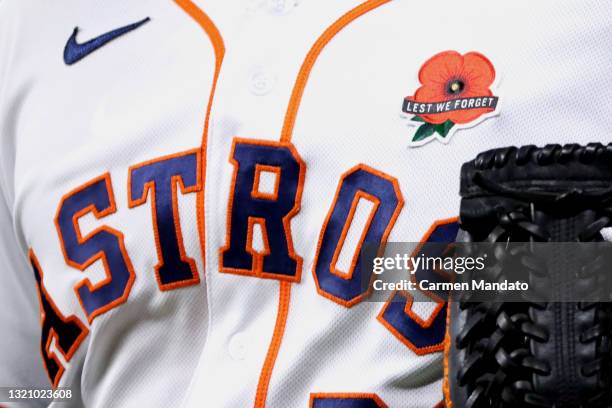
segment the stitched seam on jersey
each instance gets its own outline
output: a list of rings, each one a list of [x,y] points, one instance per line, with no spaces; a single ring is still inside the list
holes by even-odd
[[[206,182],[207,160],[207,139],[210,120],[210,116],[218,79],[225,52],[225,48],[222,37],[218,29],[210,18],[190,0],[174,0],[176,4],[186,12],[192,19],[198,23],[205,32],[212,43],[215,56],[215,71],[213,77],[211,89],[207,105],[201,143],[202,159],[202,179],[203,187],[197,198],[197,213],[198,229],[200,236],[200,248],[204,269],[203,274],[206,270],[206,246],[205,219],[204,215],[205,211],[205,198]]]
[[[277,316],[274,331],[272,338],[259,379],[254,406],[257,408],[261,408],[265,407],[268,389],[271,377],[283,338],[285,328],[289,310],[292,282],[281,281],[279,284],[279,300]]]
[[[281,134],[281,141],[286,142],[291,140],[293,130],[299,107],[303,93],[311,71],[321,52],[334,36],[338,33],[354,20],[366,13],[390,1],[391,0],[368,0],[352,9],[343,15],[324,31],[324,33],[318,38],[309,51],[301,67],[291,95],[287,110],[285,115],[283,128]]]
[[[442,383],[444,401],[446,408],[453,408],[453,403],[451,399],[450,390],[450,385],[449,378],[450,372],[449,361],[451,345],[450,329],[451,309],[451,299],[449,299],[447,305],[447,312],[445,342],[443,365],[443,385]]]
[[[298,74],[288,105],[280,138],[280,142],[290,142],[299,105],[309,76],[313,66],[321,52],[333,37],[352,21],[371,10],[391,0],[368,0],[350,10],[339,18],[330,26],[324,32],[315,42],[307,54]],[[261,408],[265,407],[268,389],[277,356],[280,349],[289,312],[291,283],[287,282],[280,282],[279,305],[275,329],[269,349],[261,372],[256,395],[255,408]],[[286,298],[286,304],[283,303]],[[286,290],[287,294],[283,295]]]
[[[174,0],[176,4],[202,28],[211,42],[215,56],[215,68],[210,92],[207,104],[201,142],[201,157],[202,189],[197,195],[197,214],[196,212],[200,242],[200,249],[203,268],[202,274],[206,286],[208,314],[207,332],[204,341],[204,345],[208,344],[212,325],[212,316],[211,283],[207,276],[206,252],[205,198],[205,194],[207,187],[206,182],[207,162],[208,158],[207,153],[207,146],[211,112],[217,84],[225,52],[224,42],[220,32],[210,17],[190,0]]]

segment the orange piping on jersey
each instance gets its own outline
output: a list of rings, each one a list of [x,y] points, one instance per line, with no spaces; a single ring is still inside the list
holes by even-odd
[[[203,265],[206,265],[205,234],[205,213],[204,209],[205,193],[205,182],[207,158],[207,139],[209,124],[211,110],[220,71],[225,52],[225,46],[221,35],[218,29],[210,18],[190,0],[174,0],[177,5],[181,8],[195,21],[202,27],[212,44],[215,56],[215,70],[206,110],[205,119],[201,143],[202,169],[202,175],[203,187],[197,194],[197,220],[199,228],[201,256],[202,256]]]
[[[388,408],[388,407],[377,394],[373,393],[311,393],[310,398],[309,407],[311,408],[314,406],[314,402],[315,398],[340,398],[363,399],[371,399],[376,403],[379,408]]]
[[[158,263],[154,267],[156,280],[161,291],[171,290],[186,286],[198,284],[200,280],[195,260],[187,256],[185,249],[180,221],[180,216],[178,206],[178,188],[184,194],[195,192],[200,192],[202,189],[201,154],[199,148],[187,151],[169,155],[157,158],[134,165],[129,167],[128,174],[128,207],[131,208],[145,204],[150,194],[151,198],[151,205],[152,223],[158,259]],[[155,163],[178,157],[188,156],[192,154],[196,154],[196,185],[188,188],[184,184],[183,179],[178,175],[171,176],[172,205],[175,224],[174,226],[181,260],[189,265],[192,274],[192,278],[182,281],[165,284],[162,283],[159,272],[164,263],[159,235],[156,205],[156,186],[154,181],[147,182],[143,187],[143,192],[141,197],[132,197],[132,174],[134,170]]]
[[[55,376],[55,378],[51,378],[49,370],[45,370],[54,389],[57,388],[64,372],[65,368],[56,355],[50,348],[52,339],[56,338],[56,347],[63,356],[65,360],[69,362],[81,344],[87,336],[89,331],[79,318],[74,315],[72,315],[67,318],[61,313],[53,300],[48,293],[43,283],[43,279],[44,273],[36,256],[33,249],[29,249],[29,255],[30,261],[34,264],[38,271],[40,276],[40,284],[36,283],[39,289],[38,293],[41,316],[40,323],[42,325],[46,317],[44,314],[41,297],[44,296],[51,307],[62,321],[66,323],[72,321],[81,329],[81,333],[69,350],[67,350],[65,354],[61,347],[57,346],[59,339],[55,331],[52,327],[49,332],[48,339],[45,345],[45,351],[49,358],[53,359],[58,364],[58,371]],[[43,351],[41,347],[40,351],[42,355]],[[45,361],[43,355],[43,362]]]
[[[289,142],[291,139],[296,116],[304,89],[306,85],[310,72],[321,51],[338,32],[354,20],[367,12],[391,0],[368,0],[343,15],[330,26],[324,32],[316,41],[309,51],[301,67],[292,92],[285,117],[281,134],[281,142]],[[257,389],[255,408],[264,408],[266,399],[269,383],[283,336],[290,302],[291,283],[282,280],[280,284],[279,305],[275,330],[271,342],[261,374]]]
[[[223,273],[229,273],[248,276],[255,276],[260,278],[273,279],[292,282],[300,282],[303,262],[303,258],[298,255],[294,248],[292,237],[291,222],[292,218],[300,211],[301,205],[301,200],[304,184],[306,167],[304,162],[295,148],[291,143],[279,142],[263,140],[245,139],[234,137],[229,160],[234,167],[234,171],[229,193],[229,199],[226,217],[226,241],[225,245],[219,249],[219,271]],[[234,203],[235,188],[238,175],[239,164],[234,158],[234,151],[238,143],[243,143],[253,145],[280,147],[284,147],[289,149],[293,157],[300,166],[297,189],[292,209],[282,218],[284,231],[290,258],[296,262],[296,272],[294,276],[284,275],[263,271],[263,253],[253,257],[253,261],[250,269],[229,268],[224,265],[223,257],[223,253],[231,248],[231,239],[232,214]],[[245,250],[250,253],[252,252],[247,239]],[[252,235],[252,223],[249,223],[247,233]]]
[[[258,198],[267,200],[276,201],[278,197],[278,195],[281,177],[281,168],[276,166],[272,166],[259,164],[255,164],[255,175],[251,195],[254,198]],[[275,181],[274,188],[272,193],[265,192],[261,192],[259,189],[261,177],[261,172],[270,172],[275,174]]]
[[[322,296],[348,308],[349,308],[359,303],[371,295],[374,288],[370,285],[368,290],[361,295],[349,301],[337,297],[328,293],[321,289],[316,272],[316,267],[323,242],[324,234],[330,220],[342,187],[345,178],[356,171],[361,169],[391,182],[394,188],[398,202],[390,220],[382,235],[378,253],[383,254],[389,236],[402,209],[404,204],[404,200],[396,178],[364,164],[358,164],[342,174],[336,190],[334,198],[320,232],[315,255],[313,262],[312,273],[318,293]],[[359,245],[356,249],[351,268],[352,272],[359,258],[361,247],[369,228],[371,221],[374,217],[380,201],[377,197],[358,191],[355,197],[357,198],[361,195],[366,199],[375,203],[375,207],[362,234]],[[338,249],[344,241],[345,235],[348,231],[347,224],[349,225],[352,218],[350,213],[343,229],[341,238],[335,253],[339,251]],[[353,271],[348,278],[346,274],[340,275],[334,272],[335,258],[331,263],[331,272],[344,279],[351,279]],[[351,212],[356,204],[355,199],[352,202]],[[376,278],[372,274],[371,281]]]
[[[309,51],[301,67],[293,89],[285,116],[281,137],[281,141],[290,141],[292,136],[294,126],[301,99],[311,71],[319,55],[324,48],[336,34],[353,21],[364,14],[390,1],[391,0],[368,0],[347,12],[326,29],[313,45]]]
[[[79,290],[82,286],[86,286],[92,292],[106,285],[112,281],[112,276],[105,251],[101,250],[95,254],[82,264],[72,261],[68,256],[59,222],[59,215],[64,203],[67,199],[94,184],[104,179],[109,200],[109,207],[102,211],[98,211],[93,203],[72,215],[72,226],[76,234],[78,243],[83,244],[98,233],[103,231],[114,235],[117,239],[122,256],[129,274],[128,281],[121,297],[93,311],[88,317],[88,323],[92,323],[95,317],[127,301],[136,276],[132,263],[125,246],[123,233],[106,225],[100,226],[83,237],[79,224],[80,218],[89,213],[93,214],[98,220],[116,212],[117,209],[110,174],[108,172],[89,181],[64,195],[59,203],[54,220],[62,251],[66,264],[83,272],[94,263],[101,259],[105,273],[105,278],[95,285],[86,277],[74,285],[74,290],[81,305],[87,315],[86,309],[79,294]]]
[[[449,376],[450,372],[449,363],[449,358],[451,346],[450,328],[451,316],[451,304],[452,300],[449,299],[448,303],[446,325],[445,341],[443,365],[443,391],[445,407],[448,408],[453,408],[453,403],[451,398]]]
[[[292,284],[290,282],[282,281],[280,283],[278,311],[274,331],[272,338],[259,379],[254,406],[256,408],[262,408],[265,406],[269,384],[275,363],[282,341],[286,324],[289,308]]]
[[[372,222],[380,205],[380,200],[376,197],[363,191],[359,190],[353,198],[350,210],[344,225],[337,245],[330,263],[330,269],[331,273],[343,279],[348,280],[352,279],[356,265],[359,259],[360,250],[364,242]],[[348,271],[343,271],[337,268],[337,263],[344,245],[359,203],[361,199],[371,202],[373,206],[371,210],[358,242],[354,251]],[[336,197],[330,211],[335,207],[338,196]]]

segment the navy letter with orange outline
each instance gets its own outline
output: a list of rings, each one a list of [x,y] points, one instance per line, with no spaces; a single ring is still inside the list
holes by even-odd
[[[41,351],[44,365],[52,385],[55,389],[58,385],[64,372],[64,368],[57,356],[50,348],[51,342],[55,337],[55,346],[61,353],[66,361],[70,361],[79,346],[88,334],[88,330],[81,321],[76,316],[72,315],[66,318],[61,313],[45,289],[43,282],[43,273],[39,263],[33,251],[30,248],[29,255],[30,261],[32,266],[39,294],[42,330],[41,337]]]
[[[59,204],[55,219],[56,228],[61,242],[62,251],[67,264],[79,270],[83,271],[98,260],[102,261],[107,277],[101,282],[93,286],[87,277],[80,281],[75,287],[76,294],[90,322],[97,316],[121,304],[127,300],[134,280],[135,274],[124,244],[124,238],[121,232],[107,226],[102,226],[83,237],[79,225],[79,219],[86,214],[91,213],[98,219],[102,218],[117,211],[113,193],[110,175],[107,173],[88,182],[65,195]]]
[[[378,395],[371,393],[313,393],[310,397],[310,408],[387,408],[387,406]]]
[[[179,186],[182,194],[199,191],[202,187],[200,171],[200,159],[199,150],[189,151],[159,158],[130,167],[128,179],[129,209],[145,203],[150,192],[151,197],[152,217],[158,260],[155,270],[158,285],[161,290],[169,290],[199,283],[199,277],[195,261],[186,255],[182,235],[179,216],[177,191]]]
[[[440,351],[444,349],[444,340],[445,336],[448,293],[424,293],[435,301],[437,305],[428,319],[424,320],[412,311],[413,297],[408,293],[396,291],[392,294],[379,314],[378,319],[391,333],[418,355],[423,355]],[[454,243],[459,227],[456,218],[436,221],[426,233],[421,241],[420,245],[411,256],[416,257],[422,254],[426,257],[444,257],[444,247],[440,245],[428,245],[428,243]],[[419,268],[415,274],[411,275],[412,279],[415,283],[424,280],[432,282],[448,282],[449,279],[444,271],[431,270]]]
[[[301,272],[302,258],[295,253],[292,241],[290,222],[292,217],[299,212],[305,171],[305,165],[297,152],[291,143],[234,138],[230,161],[235,168],[230,193],[228,213],[226,246],[220,249],[220,268],[222,272],[299,282]],[[277,183],[273,194],[260,194],[257,184],[261,171],[272,171],[276,176]],[[252,246],[254,224],[260,224],[265,248],[260,252],[254,250]]]
[[[313,273],[318,291],[321,295],[349,308],[368,296],[369,291],[364,290],[361,280],[361,274],[354,271],[360,271],[360,251],[363,243],[378,244],[383,251],[388,236],[403,205],[403,198],[396,179],[361,163],[343,174],[339,183],[334,200],[320,234],[317,252],[314,262]],[[337,270],[336,263],[343,246],[360,199],[364,199],[373,202],[373,207],[352,259],[350,270],[345,272]]]

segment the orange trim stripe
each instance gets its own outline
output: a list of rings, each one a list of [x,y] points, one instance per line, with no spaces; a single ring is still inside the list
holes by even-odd
[[[447,408],[453,408],[453,404],[451,396],[449,374],[450,370],[449,363],[449,358],[451,347],[450,325],[451,317],[451,307],[452,299],[449,297],[448,304],[446,326],[445,342],[443,365],[443,387],[444,403]]]
[[[298,109],[304,89],[313,66],[323,48],[338,32],[355,19],[390,0],[368,0],[348,12],[331,25],[317,40],[308,53],[302,65],[294,86],[285,117],[280,141],[290,141]],[[270,379],[282,340],[287,319],[290,301],[291,282],[279,282],[279,301],[277,317],[275,328],[258,384],[255,403],[256,408],[264,408]],[[222,38],[218,30],[208,16],[193,3],[189,0],[174,0],[184,11],[200,24],[211,40],[215,51],[216,65],[212,88],[207,109],[202,143],[203,161],[202,166],[204,174],[206,170],[206,142],[211,108],[218,78],[225,50]],[[198,197],[198,221],[200,225],[202,239],[201,242],[203,258],[205,253],[204,244],[204,187],[201,197]]]
[[[259,379],[254,407],[257,408],[263,408],[265,405],[269,384],[275,363],[282,341],[288,315],[292,285],[291,282],[282,281],[280,284],[278,309],[276,322],[273,335]]]
[[[309,50],[301,67],[293,89],[285,116],[280,141],[284,142],[290,142],[297,113],[306,84],[313,66],[321,52],[333,37],[353,20],[383,4],[391,0],[368,0],[347,12],[326,29]],[[268,388],[277,355],[283,338],[290,302],[291,283],[284,281],[280,281],[279,305],[275,329],[260,377],[256,393],[255,408],[264,408],[266,399]]]
[[[205,241],[205,213],[204,208],[206,184],[205,183],[206,177],[207,155],[207,138],[209,126],[210,114],[223,59],[225,54],[225,46],[221,35],[218,29],[210,18],[190,0],[174,0],[177,5],[182,9],[195,21],[201,26],[210,40],[213,46],[215,57],[215,70],[211,89],[207,105],[204,125],[201,144],[201,167],[203,188],[197,194],[197,219],[200,238],[200,245],[202,260],[204,267],[203,273],[205,273],[206,258]]]
[[[347,12],[326,29],[313,45],[309,51],[301,67],[293,89],[285,116],[284,123],[281,135],[281,141],[286,142],[290,141],[292,136],[294,126],[301,99],[311,71],[321,52],[334,36],[350,23],[364,14],[390,1],[391,0],[368,0]]]

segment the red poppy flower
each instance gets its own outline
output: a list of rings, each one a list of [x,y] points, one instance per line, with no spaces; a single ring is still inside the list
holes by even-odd
[[[415,93],[414,100],[421,102],[440,102],[460,98],[488,96],[493,96],[489,88],[495,79],[495,70],[491,62],[482,54],[475,52],[470,52],[462,55],[455,51],[446,51],[435,55],[424,63],[419,72],[419,80],[422,85]],[[420,115],[427,123],[440,124],[449,120],[456,124],[463,124],[471,122],[487,112],[491,112],[492,108],[476,108],[465,110],[460,110],[436,114]]]

